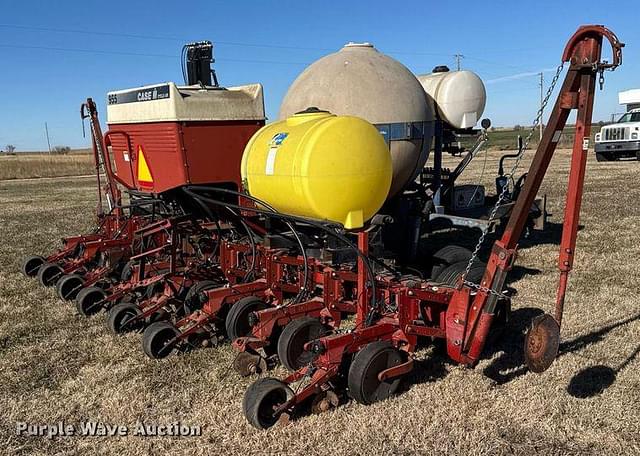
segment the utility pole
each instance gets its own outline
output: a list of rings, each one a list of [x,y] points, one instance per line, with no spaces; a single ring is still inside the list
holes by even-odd
[[[540,110],[541,112],[540,116],[539,129],[539,135],[540,141],[542,140],[543,132],[543,107],[544,93],[543,95],[544,87],[544,83],[543,72],[539,72],[540,80],[539,84],[540,92]]]
[[[461,69],[461,59],[464,58],[464,55],[460,54],[454,54],[454,58],[456,59],[456,63],[457,71],[460,71]]]
[[[50,155],[51,153],[51,148],[49,135],[47,122],[45,122],[45,130],[48,146],[48,151]]]

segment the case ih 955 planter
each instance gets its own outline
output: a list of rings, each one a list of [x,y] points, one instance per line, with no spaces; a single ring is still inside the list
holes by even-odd
[[[506,277],[515,260],[518,241],[524,229],[530,209],[571,111],[578,111],[559,260],[560,275],[554,316],[545,314],[534,319],[525,339],[525,359],[530,370],[540,373],[549,367],[557,355],[568,275],[573,263],[591,123],[595,87],[605,70],[614,70],[621,62],[622,45],[612,32],[601,26],[584,26],[569,40],[561,60],[570,66],[523,186],[516,200],[501,238],[494,243],[486,267],[477,284],[470,277],[475,255],[470,259],[454,286],[443,286],[442,280],[403,280],[390,274],[371,275],[372,266],[364,252],[370,232],[366,230],[359,232],[358,296],[355,329],[319,337],[318,332],[305,346],[305,364],[284,379],[261,378],[249,387],[243,401],[244,414],[251,424],[260,428],[270,427],[283,416],[295,415],[308,404],[314,412],[326,410],[338,404],[345,393],[363,405],[389,398],[397,389],[401,378],[413,369],[412,354],[421,339],[440,338],[446,340],[446,351],[452,360],[472,367],[479,359],[491,328],[509,310],[508,299],[503,293]],[[291,350],[306,335],[287,326],[281,337],[287,335]],[[605,37],[613,48],[612,63],[601,61],[602,42]],[[498,205],[507,191],[504,187],[498,199]],[[301,382],[294,390],[288,385]],[[257,326],[253,332],[261,333]]]
[[[64,249],[50,258],[33,257],[24,262],[26,275],[38,274],[46,285],[57,280],[60,297],[75,297],[78,310],[86,316],[107,308],[112,332],[143,331],[142,348],[149,357],[162,358],[174,352],[231,340],[238,353],[233,367],[242,375],[261,374],[280,361],[291,372],[285,379],[259,378],[246,392],[242,406],[249,423],[262,429],[305,410],[324,411],[350,397],[365,405],[394,395],[402,378],[414,368],[413,353],[420,343],[441,339],[451,360],[471,366],[479,360],[489,333],[504,324],[510,312],[510,299],[504,292],[506,278],[514,263],[520,236],[544,225],[544,203],[536,195],[571,111],[578,110],[559,262],[560,276],[555,314],[536,317],[527,333],[524,350],[527,364],[535,373],[547,370],[557,353],[567,279],[573,263],[595,88],[605,71],[620,66],[623,44],[604,26],[579,27],[565,48],[562,61],[570,66],[529,171],[518,177],[514,174],[526,148],[501,158],[494,196],[487,195],[482,185],[459,185],[456,181],[487,140],[488,119],[481,122],[482,130],[474,129],[483,114],[486,96],[483,83],[473,72],[436,67],[431,74],[418,76],[368,43],[352,43],[309,66],[291,86],[281,105],[279,120],[265,126],[261,86],[221,88],[211,70],[211,43],[185,45],[186,86],[168,83],[109,93],[107,110],[109,131],[102,137],[94,104],[90,99],[83,110],[90,117],[97,169],[104,171],[107,212],[99,204],[99,228],[91,235],[68,239]],[[475,228],[481,235],[475,249],[442,242],[442,232]],[[459,136],[477,136],[477,141],[453,171],[442,167],[442,153],[460,153]],[[614,50],[611,64],[601,59],[602,43],[606,38]],[[489,232],[502,233],[488,253],[482,247]],[[502,162],[508,158],[516,160],[511,173],[505,175]],[[561,74],[561,65],[544,101],[545,106]],[[131,197],[125,207],[119,194],[122,187]],[[340,327],[347,316],[352,320],[348,330]],[[424,167],[431,152],[434,166]]]

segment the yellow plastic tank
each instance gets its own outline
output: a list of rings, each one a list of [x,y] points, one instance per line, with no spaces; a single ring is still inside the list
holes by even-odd
[[[341,223],[348,229],[359,229],[381,208],[389,192],[392,176],[392,164],[389,149],[378,129],[364,119],[351,116],[336,116],[324,111],[311,109],[292,116],[284,120],[266,125],[253,136],[245,148],[241,165],[241,172],[244,185],[249,194],[269,204],[281,213]]]

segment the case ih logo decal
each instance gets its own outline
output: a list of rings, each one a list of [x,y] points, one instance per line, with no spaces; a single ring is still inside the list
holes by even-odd
[[[129,91],[116,93],[108,93],[108,103],[109,105],[139,102],[150,101],[162,99],[166,99],[170,97],[169,84],[141,89],[137,89]]]

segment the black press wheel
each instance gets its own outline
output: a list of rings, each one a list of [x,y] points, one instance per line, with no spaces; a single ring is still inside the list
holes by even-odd
[[[467,248],[455,245],[448,245],[435,252],[432,257],[432,262],[431,277],[435,279],[444,269],[453,264],[464,261],[468,261],[472,256],[472,252]]]
[[[142,343],[144,353],[149,357],[153,359],[161,359],[167,357],[174,349],[176,344],[174,340],[179,334],[179,332],[173,324],[165,321],[159,321],[148,326],[144,331]]]
[[[126,263],[125,263],[120,272],[120,281],[123,282],[129,282],[133,276],[133,268],[136,263],[136,261],[135,260],[131,260]]]
[[[24,275],[28,277],[33,277],[37,276],[39,268],[46,262],[45,258],[41,256],[30,256],[25,259],[22,265],[21,269]]]
[[[464,274],[468,263],[468,260],[455,263],[447,267],[435,278],[436,282],[452,286],[456,286],[460,277]],[[477,284],[480,282],[483,276],[486,266],[483,262],[475,262],[472,266],[466,278],[467,281]]]
[[[185,297],[184,302],[184,308],[185,314],[189,314],[197,310],[201,309],[207,300],[207,297],[204,292],[211,289],[219,288],[223,285],[219,282],[211,280],[204,280],[196,283],[190,288]]]
[[[377,341],[368,344],[355,355],[348,372],[348,381],[349,395],[359,403],[367,405],[386,399],[393,395],[397,390],[401,381],[401,377],[392,378],[381,382],[378,378],[379,373],[402,362],[402,354],[389,341]]]
[[[303,317],[290,321],[284,328],[278,340],[277,351],[280,362],[289,370],[294,371],[308,364],[313,358],[313,354],[304,350],[304,345],[308,342],[319,338],[326,334],[327,331],[322,323],[317,318],[309,317]]]
[[[64,273],[63,269],[59,265],[51,263],[43,263],[38,270],[37,276],[39,281],[43,286],[48,287],[55,285],[57,281]]]
[[[280,416],[275,413],[275,409],[293,397],[294,393],[289,386],[279,380],[272,378],[262,378],[255,381],[246,391],[243,400],[243,412],[246,418],[251,425],[259,429],[266,429],[271,427],[276,424]]]
[[[104,307],[102,302],[107,296],[106,292],[101,288],[94,286],[93,286],[82,289],[75,298],[76,307],[79,314],[88,317],[96,314]]]
[[[231,306],[225,322],[225,326],[228,338],[232,341],[240,337],[247,336],[251,331],[251,327],[249,319],[249,315],[254,312],[267,308],[267,304],[259,298],[254,296],[249,296],[241,299]]]
[[[68,274],[63,276],[57,281],[56,286],[56,290],[58,297],[63,300],[69,301],[75,299],[79,292],[84,286],[84,282],[83,277],[77,274]]]
[[[145,322],[141,319],[136,319],[141,313],[139,307],[132,303],[124,302],[116,305],[109,310],[107,320],[107,325],[111,332],[116,335],[123,334],[127,332],[137,331],[143,328]]]
[[[146,299],[150,299],[159,294],[163,292],[164,292],[165,286],[165,285],[163,281],[159,281],[150,284],[145,288],[144,297]]]

